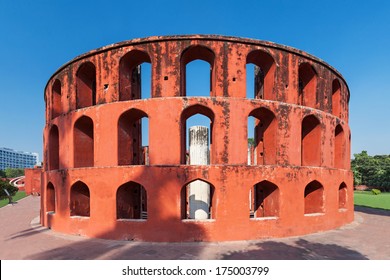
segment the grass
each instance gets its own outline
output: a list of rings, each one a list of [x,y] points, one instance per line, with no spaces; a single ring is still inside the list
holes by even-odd
[[[14,202],[23,198],[26,197],[26,192],[24,191],[19,191],[13,196],[12,201]],[[0,202],[0,208],[5,206],[8,205],[9,200],[8,199],[8,198],[4,199],[1,199]]]
[[[390,193],[382,193],[378,195],[374,195],[371,191],[355,191],[354,194],[354,204],[360,206],[364,206],[373,208],[377,208],[381,209],[390,210]]]

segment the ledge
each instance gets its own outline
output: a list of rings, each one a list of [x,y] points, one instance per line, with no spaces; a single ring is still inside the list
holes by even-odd
[[[190,219],[182,219],[181,221],[185,223],[211,223],[216,222],[216,219],[206,219],[202,220]]]
[[[71,219],[75,219],[88,220],[90,219],[90,217],[84,216],[70,216]]]
[[[264,217],[254,218],[250,218],[251,221],[258,221],[273,220],[277,220],[280,218],[275,216],[271,216],[269,217]]]
[[[116,221],[121,222],[138,222],[136,223],[141,222],[147,222],[147,219],[116,219]]]
[[[323,216],[326,214],[324,213],[311,213],[307,214],[304,214],[305,217],[312,217],[319,216]]]

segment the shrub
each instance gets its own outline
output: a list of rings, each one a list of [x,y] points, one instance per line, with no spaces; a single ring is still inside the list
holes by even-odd
[[[382,192],[378,189],[372,189],[371,191],[374,195],[378,195]]]
[[[18,190],[19,189],[13,186],[7,181],[0,180],[0,199],[8,198],[8,194],[3,190],[6,189],[11,196],[14,196]]]

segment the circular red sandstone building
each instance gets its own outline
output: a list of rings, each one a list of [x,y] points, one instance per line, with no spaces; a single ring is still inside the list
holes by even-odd
[[[348,125],[349,89],[343,77],[333,68],[320,59],[299,50],[269,42],[231,37],[194,35],[182,36],[153,37],[122,42],[91,51],[74,59],[55,72],[45,88],[46,124],[44,131],[44,164],[41,207],[41,220],[43,225],[59,232],[111,239],[154,241],[210,241],[243,240],[300,235],[337,228],[353,220],[353,196],[352,173],[350,169],[350,129]],[[210,125],[201,131],[205,136],[206,158],[203,162],[192,164],[188,146],[188,119],[197,114],[203,115]],[[205,96],[189,96],[186,82],[187,64],[199,59],[209,64],[210,72],[207,81],[211,86]],[[145,99],[141,83],[146,76],[145,67],[150,70],[150,95]],[[253,70],[248,85],[254,85],[254,89],[247,93],[248,68]],[[255,120],[252,129],[248,124],[248,119]],[[253,140],[248,146],[248,140],[253,130]],[[196,193],[196,186],[202,186],[202,192]],[[199,215],[193,214],[200,209],[204,212]]]

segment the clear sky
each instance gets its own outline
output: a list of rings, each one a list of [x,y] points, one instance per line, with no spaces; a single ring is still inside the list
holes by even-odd
[[[390,154],[390,1],[353,1],[298,1],[276,0],[271,1],[251,0],[239,1],[223,0],[169,1],[145,0],[141,1],[91,0],[0,0],[0,117],[1,121],[0,146],[26,151],[42,153],[42,133],[44,125],[44,107],[43,90],[50,76],[62,65],[77,56],[90,50],[121,41],[157,35],[210,34],[244,37],[270,41],[300,49],[318,57],[334,67],[345,77],[351,91],[350,110],[350,124],[352,131],[352,154],[365,150],[370,154]]]

